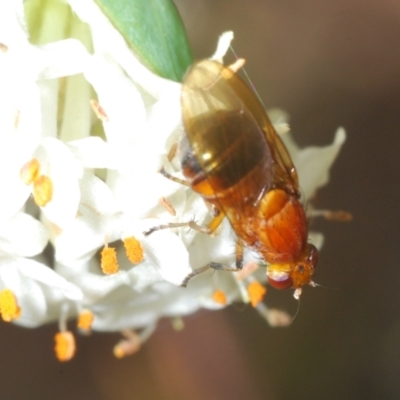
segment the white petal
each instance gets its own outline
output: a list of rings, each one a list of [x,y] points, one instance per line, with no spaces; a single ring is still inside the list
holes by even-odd
[[[214,300],[213,299],[211,293],[210,295],[206,295],[199,297],[199,303],[201,307],[210,310],[218,310],[222,309],[226,307],[226,305],[224,304],[219,303]],[[226,303],[229,304],[229,302]]]
[[[329,179],[329,171],[341,148],[346,139],[346,135],[343,128],[339,128],[336,133],[334,141],[331,145],[323,147],[307,147],[299,152],[293,157],[293,161],[298,170],[301,189],[306,199],[310,199],[318,188],[326,184]]]
[[[289,115],[283,110],[278,108],[267,109],[268,118],[269,117],[271,121],[274,125],[284,124],[288,124],[289,119]]]
[[[95,305],[91,308],[96,315],[93,326],[94,329],[104,331],[115,331],[128,328],[133,329],[142,328],[157,321],[162,307],[166,303],[167,299],[151,290],[139,294],[127,287],[116,290],[110,294],[107,301],[102,301]]]
[[[89,54],[82,43],[75,39],[67,39],[51,43],[35,48],[34,46],[33,48],[36,54],[35,59],[39,61],[38,69],[40,72],[38,78],[41,79],[53,79],[76,74],[81,73],[85,70],[89,59]]]
[[[33,260],[19,259],[18,266],[19,271],[24,277],[29,278],[39,283],[44,285],[61,294],[66,298],[72,300],[82,300],[82,293],[80,289],[66,280],[50,268]]]
[[[24,13],[23,2],[15,0],[16,1],[2,1],[0,9],[0,42],[9,46],[15,46],[27,44],[28,43],[26,29],[24,18]]]
[[[143,133],[144,126],[146,115],[144,104],[140,93],[132,82],[116,64],[100,55],[94,55],[91,61],[90,65],[85,74],[88,81],[92,84],[98,95],[100,104],[107,116],[107,120],[103,124],[108,141],[112,143],[131,144],[134,137]]]
[[[105,183],[101,179],[97,178],[93,173],[85,172],[83,176],[79,181],[81,197],[81,203],[91,208],[100,214],[110,214],[115,211],[114,200],[113,194]]]
[[[81,289],[84,294],[84,304],[89,305],[93,304],[105,298],[110,292],[123,287],[129,285],[130,279],[128,275],[125,271],[121,271],[116,274],[107,276],[102,273],[97,260],[93,258],[86,264],[74,264],[69,266],[58,263],[56,265],[56,271],[71,282],[75,283]]]
[[[57,137],[57,126],[58,122],[57,118],[59,81],[57,80],[41,80],[37,82],[40,94],[41,114],[41,124],[42,128],[41,135],[43,137]]]
[[[0,223],[9,219],[21,209],[31,192],[31,188],[23,183],[20,177],[20,170],[27,161],[31,159],[33,149],[26,148],[19,142],[25,138],[17,135],[15,138],[2,137],[0,132],[0,181],[2,182],[3,194],[4,194],[1,199],[0,216]]]
[[[159,100],[154,104],[150,110],[149,119],[146,129],[146,134],[145,138],[148,142],[153,153],[158,154],[166,154],[170,150],[169,145],[167,148],[167,141],[171,136],[171,134],[179,128],[182,132],[182,114],[180,101],[181,91],[181,85],[177,83],[175,85],[171,85],[171,88],[161,96]]]
[[[67,0],[80,19],[89,24],[92,31],[92,35],[95,49],[96,52],[109,55],[123,68],[134,82],[136,82],[148,91],[153,97],[157,98],[171,86],[174,82],[164,79],[150,72],[145,66],[141,64],[133,54],[120,33],[116,30],[94,2],[90,0]]]
[[[0,211],[0,222],[9,219],[19,211],[30,194],[31,189],[23,183],[20,177],[20,170],[24,164],[30,160],[35,149],[39,143],[41,132],[41,120],[40,93],[37,86],[34,82],[18,77],[13,76],[11,72],[1,70],[3,66],[0,61],[0,107],[1,111],[0,116],[0,180],[6,195],[2,196]]]
[[[74,39],[69,39],[48,44],[38,47],[33,46],[29,43],[25,28],[25,23],[23,19],[23,9],[17,5],[5,6],[3,1],[0,10],[0,25],[2,29],[0,31],[0,42],[9,47],[7,52],[13,59],[16,74],[29,77],[33,80],[42,79],[51,79],[83,72],[86,65],[88,54],[82,43]],[[8,3],[16,3],[16,0],[13,1]]]
[[[86,168],[110,168],[114,169],[118,165],[116,161],[114,161],[111,151],[111,146],[99,137],[91,137],[69,142],[68,146],[78,161]]]
[[[78,266],[82,263],[89,261],[97,250],[103,246],[108,242],[112,242],[121,238],[123,222],[122,215],[118,214],[110,216],[102,216],[90,207],[85,207],[81,206],[80,211],[81,215],[76,218],[58,237],[55,244],[56,252],[55,256],[56,260],[62,264],[69,266],[74,265]]]
[[[2,149],[0,143],[0,180],[5,194],[2,196],[0,210],[0,223],[3,223],[11,218],[21,209],[31,193],[31,188],[23,183],[20,177],[20,170],[26,161],[23,160],[19,157],[18,152],[20,150],[20,146],[8,146]],[[2,159],[3,151],[1,150],[15,151],[15,159],[8,163],[7,164],[6,159]]]
[[[181,188],[181,185],[167,179],[157,172],[157,167],[152,171],[146,171],[146,169],[142,169],[129,173],[121,174],[117,171],[109,173],[107,183],[114,194],[118,209],[122,210],[128,214],[137,218],[148,216],[149,210],[158,205],[158,202],[161,197],[167,197]]]
[[[221,63],[223,62],[223,58],[226,54],[234,37],[234,35],[232,31],[227,31],[222,34],[219,38],[216,51],[215,52],[211,58],[213,60],[219,61]]]
[[[75,218],[77,211],[80,198],[79,185],[78,180],[82,173],[82,169],[73,156],[68,147],[58,140],[53,138],[47,138],[42,141],[41,146],[36,150],[36,155],[41,163],[43,173],[48,175],[51,179],[53,184],[53,198],[42,210],[50,220],[61,228],[63,228]]]
[[[133,236],[139,240],[144,250],[145,261],[155,268],[166,281],[179,286],[191,271],[189,264],[189,256],[186,248],[177,235],[169,230],[164,230],[156,232],[148,236],[144,236],[143,232],[157,225],[158,221],[154,219],[147,219],[134,222],[129,226],[125,226],[124,237]]]
[[[206,226],[207,224],[206,219],[210,220],[210,212],[207,207],[203,199],[196,193],[191,190],[183,189],[185,193],[185,196],[179,193],[181,197],[185,200],[183,206],[184,206],[182,210],[180,208],[176,207],[178,218],[176,218],[180,221],[187,221],[194,220],[198,224],[202,226]],[[186,246],[189,246],[193,240],[193,239],[200,233],[192,229],[192,230],[180,230],[180,236]],[[205,237],[210,235],[199,234]],[[175,196],[171,198],[171,201],[177,197]],[[176,202],[173,202],[174,206],[176,205]]]
[[[1,287],[11,289],[17,298],[17,301],[22,310],[21,316],[15,323],[29,327],[35,327],[57,318],[63,303],[76,301],[82,299],[82,294],[79,288],[71,284],[48,267],[35,261],[21,258],[2,258],[0,261],[0,283]]]
[[[10,220],[1,224],[0,233],[0,254],[4,253],[10,255],[30,257],[42,252],[48,241],[48,235],[43,225],[38,220],[27,214],[20,212]]]
[[[164,316],[166,317],[179,316],[193,313],[199,309],[199,304],[194,293],[184,288],[179,288],[166,282],[161,282],[141,293],[137,293],[129,288],[119,289],[110,294],[108,302],[103,301],[93,306],[92,310],[94,311],[96,316],[93,327],[96,329],[105,331],[114,330],[119,330],[129,327],[135,329],[142,328],[154,323],[160,318]],[[123,307],[119,306],[123,303]]]
[[[55,258],[60,264],[67,265],[80,265],[80,263],[89,261],[100,246],[105,243],[108,224],[104,219],[100,219],[97,213],[93,213],[93,218],[88,219],[87,215],[76,218],[59,236],[56,240],[55,247],[56,251]],[[96,223],[96,216],[98,220]]]
[[[225,219],[222,224],[219,231],[215,237],[197,232],[189,248],[190,250],[190,263],[193,269],[199,268],[207,264],[211,261],[223,263],[231,266],[235,260],[235,244],[236,242],[234,233],[227,219]]]
[[[9,63],[8,54],[6,53],[4,60],[0,60],[0,104],[1,108],[0,119],[0,125],[2,129],[0,135],[3,139],[19,139],[21,151],[31,153],[38,143],[41,136],[41,115],[40,92],[35,82],[27,78],[25,74],[19,75],[15,74],[13,65]]]
[[[147,241],[143,242],[144,251],[148,260],[159,272],[166,281],[180,286],[184,280],[192,271],[189,265],[189,256],[186,248],[181,241],[175,234],[168,232],[158,232],[149,236]]]

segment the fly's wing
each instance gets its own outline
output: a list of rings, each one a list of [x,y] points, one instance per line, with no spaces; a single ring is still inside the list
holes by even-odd
[[[297,171],[285,146],[275,130],[263,107],[253,93],[240,77],[227,68],[223,66],[222,74],[237,95],[244,103],[246,107],[252,114],[258,123],[262,128],[272,153],[274,159],[276,163],[275,170],[274,184],[284,189],[290,193],[299,194],[299,187]]]
[[[229,215],[228,208],[232,208],[242,214],[257,206],[264,193],[277,185],[291,192],[296,192],[298,187],[296,171],[290,157],[259,102],[244,82],[232,71],[216,61],[204,60],[190,69],[183,83],[181,99],[185,131],[194,154],[202,170],[205,174],[224,212]],[[223,199],[224,193],[228,193]]]
[[[239,97],[233,86],[237,83],[245,85],[240,79],[232,75],[231,71],[218,62],[206,60],[193,66],[189,71],[183,83],[181,99],[184,126],[189,143],[195,157],[207,179],[222,210],[229,216],[229,209],[233,209],[241,215],[247,211],[252,211],[257,205],[263,194],[272,187],[274,176],[274,163],[271,151],[262,128],[246,105],[245,101]],[[230,73],[229,79],[225,76]]]

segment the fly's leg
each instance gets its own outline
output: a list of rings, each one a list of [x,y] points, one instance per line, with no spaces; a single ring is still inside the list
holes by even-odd
[[[218,227],[221,223],[225,215],[214,207],[212,210],[213,214],[213,218],[210,222],[207,227],[199,225],[194,221],[190,221],[179,223],[172,223],[164,224],[153,227],[143,233],[146,237],[159,230],[186,227],[190,228],[202,233],[207,234],[212,234]],[[175,177],[167,172],[162,166],[159,172],[166,178],[173,181],[186,186],[191,186],[188,182],[182,179]]]
[[[184,227],[188,227],[202,233],[210,235],[215,232],[222,222],[225,216],[226,215],[214,206],[212,209],[213,218],[206,227],[199,225],[194,221],[191,221],[179,223],[170,223],[156,226],[144,232],[144,235],[147,236],[159,230]],[[204,266],[193,271],[192,273],[188,274],[180,286],[186,287],[190,279],[197,275],[210,269],[210,268],[219,271],[237,272],[243,268],[243,244],[239,241],[237,241],[235,249],[236,261],[234,267],[221,263],[211,262]],[[168,179],[186,186],[190,186],[186,181],[175,177],[169,173],[162,167],[159,172]]]
[[[223,213],[219,213],[218,215],[211,220],[207,227],[199,225],[194,221],[190,221],[178,223],[171,223],[155,226],[144,232],[144,235],[147,236],[159,230],[175,228],[186,227],[190,228],[202,233],[207,234],[212,234],[218,227],[221,223],[225,215]]]
[[[183,227],[189,227],[195,229],[199,231],[203,231],[204,228],[198,225],[193,221],[177,223],[172,223],[156,226],[144,232],[144,236],[148,236],[154,232],[159,230],[176,228]],[[170,180],[178,183],[185,186],[191,186],[185,180],[175,177],[167,172],[163,166],[159,171],[159,173],[163,175],[166,178]]]
[[[243,252],[244,248],[242,243],[237,240],[235,250],[235,259],[236,259],[234,267],[221,263],[211,262],[204,266],[195,270],[187,276],[184,280],[181,285],[182,287],[186,287],[190,279],[197,275],[198,275],[210,269],[213,269],[219,271],[237,272],[243,269]]]
[[[166,171],[164,167],[160,167],[162,168],[159,171],[159,173],[163,175],[166,178],[170,180],[178,183],[185,186],[190,186],[190,185],[186,180],[178,178],[170,174]]]

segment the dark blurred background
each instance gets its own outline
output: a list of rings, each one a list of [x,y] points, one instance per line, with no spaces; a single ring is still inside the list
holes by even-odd
[[[281,400],[302,399],[400,399],[400,248],[399,244],[400,120],[400,3],[396,1],[302,0],[175,0],[185,22],[196,58],[200,59],[213,53],[218,35],[227,29],[235,32],[234,48],[237,54],[247,60],[247,71],[267,107],[281,107],[290,114],[292,131],[301,146],[330,144],[337,126],[346,127],[348,139],[332,171],[330,185],[319,192],[316,206],[333,210],[347,210],[354,214],[354,222],[344,223],[314,220],[312,228],[325,234],[325,244],[322,251],[316,280],[325,287],[305,289],[297,318],[289,328],[270,328],[252,308],[233,307],[221,312],[203,312],[185,319],[186,328],[181,332],[174,331],[169,321],[161,322],[156,332],[137,355],[120,361],[114,359],[111,350],[120,335],[95,333],[91,338],[79,338],[77,358],[66,364],[60,364],[54,358],[52,349],[55,326],[28,330],[0,323],[0,399],[166,399],[262,399]],[[270,290],[267,302],[293,313],[297,308],[290,292],[279,293]]]

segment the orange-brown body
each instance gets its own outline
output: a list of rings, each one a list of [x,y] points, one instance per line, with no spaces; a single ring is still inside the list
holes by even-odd
[[[227,217],[240,242],[258,252],[268,264],[268,280],[273,286],[281,289],[291,287],[299,289],[305,284],[312,284],[311,280],[318,257],[316,248],[308,243],[307,219],[300,198],[297,174],[287,151],[257,99],[240,78],[228,68],[215,61],[205,60],[192,67],[184,81],[181,98],[186,136],[182,140],[180,147],[183,174],[193,189],[216,208],[220,214],[210,225],[211,230],[215,229],[221,221],[223,216]]]

